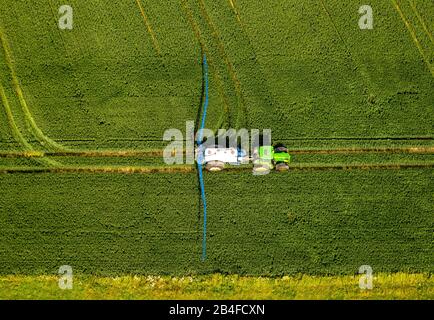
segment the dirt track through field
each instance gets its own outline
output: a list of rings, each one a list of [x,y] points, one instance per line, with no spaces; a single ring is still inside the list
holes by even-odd
[[[221,128],[225,124],[231,126],[232,118],[231,116],[228,97],[224,91],[223,82],[221,76],[218,71],[217,62],[214,61],[214,58],[209,49],[203,36],[199,26],[196,22],[193,16],[193,12],[185,0],[180,0],[180,4],[190,26],[203,52],[206,53],[209,66],[212,72],[210,73],[216,82],[216,88],[222,101],[223,105],[222,113],[214,131],[216,131]]]
[[[143,174],[166,173],[196,173],[195,167],[191,165],[179,165],[181,166],[128,167],[110,167],[98,166],[76,167],[34,167],[0,168],[0,174],[29,173],[91,173],[89,174],[100,173],[129,174]],[[336,170],[389,170],[412,169],[421,169],[434,168],[434,163],[389,163],[387,164],[375,163],[369,164],[354,164],[346,165],[342,164],[336,165],[336,164],[290,165],[289,173],[293,171],[313,171]],[[252,172],[252,167],[232,167],[224,169],[223,173]],[[286,173],[277,173],[281,175]]]
[[[76,157],[99,158],[115,157],[124,158],[134,158],[163,157],[163,150],[157,149],[151,150],[138,150],[100,151],[94,150],[59,152],[44,152],[40,151],[36,152],[30,152],[10,151],[0,152],[0,158],[37,158],[46,156],[51,157]],[[289,154],[319,154],[365,154],[369,153],[398,154],[434,154],[434,147],[391,147],[389,148],[346,148],[324,149],[289,149]],[[176,156],[176,153],[172,151],[172,156]],[[185,155],[188,153],[184,152],[182,153]]]
[[[411,7],[413,11],[416,15],[425,33],[429,38],[432,43],[434,44],[434,40],[433,36],[423,18],[421,14],[417,8],[414,2],[414,0],[410,0],[409,2]]]
[[[15,93],[19,101],[26,120],[28,124],[32,134],[38,141],[41,145],[49,150],[54,150],[59,151],[66,150],[65,148],[46,136],[38,126],[31,112],[26,100],[13,64],[13,60],[12,53],[9,43],[4,32],[0,31],[0,39],[1,43],[4,53],[6,65],[8,67],[12,82]]]
[[[236,127],[240,127],[247,126],[248,122],[248,116],[247,112],[246,103],[241,90],[241,84],[239,79],[236,73],[234,66],[227,55],[225,47],[221,39],[220,33],[217,27],[214,23],[209,15],[205,4],[203,0],[199,0],[199,7],[200,11],[208,26],[217,48],[219,53],[223,60],[227,68],[228,73],[233,83],[236,94],[238,101],[238,112],[236,120]],[[245,123],[244,124],[238,123],[243,119]]]
[[[159,43],[153,30],[150,23],[148,18],[143,7],[141,3],[141,0],[136,0],[137,5],[140,11],[142,17],[144,21],[144,23],[151,38],[153,46],[158,56],[161,56],[161,51]]]
[[[391,0],[394,7],[399,14],[400,18],[404,22],[405,26],[409,32],[413,41],[430,72],[433,77],[434,77],[434,68],[426,54],[417,36],[414,28],[409,21],[402,10],[397,0]]]

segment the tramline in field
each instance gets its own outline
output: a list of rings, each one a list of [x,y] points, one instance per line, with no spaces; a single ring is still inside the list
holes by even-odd
[[[280,172],[289,170],[289,164],[291,160],[291,157],[287,148],[284,144],[278,143],[273,146],[271,145],[261,145],[253,149],[252,157],[249,157],[247,151],[240,146],[234,147],[227,147],[219,145],[204,146],[200,144],[196,151],[196,159],[198,163],[204,165],[206,170],[212,172],[222,171],[226,165],[230,165],[239,166],[239,165],[253,163],[253,171],[256,173],[263,173],[268,172],[274,168],[275,170]]]

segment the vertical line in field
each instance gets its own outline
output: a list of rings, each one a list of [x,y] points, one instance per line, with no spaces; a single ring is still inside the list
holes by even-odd
[[[434,41],[433,36],[427,26],[421,15],[417,9],[415,4],[413,0],[410,0],[409,2],[411,7],[413,11],[416,15],[425,32],[433,44],[434,44]]]
[[[207,62],[209,63],[209,67],[215,70],[214,74],[216,82],[216,88],[218,92],[222,102],[223,106],[223,112],[217,124],[215,131],[221,128],[225,121],[227,125],[231,126],[231,118],[229,104],[228,99],[224,92],[222,80],[218,72],[216,64],[214,64],[211,55],[207,46],[203,38],[199,27],[194,20],[191,10],[188,6],[185,0],[180,0],[181,6],[184,11],[188,21],[196,38],[198,41],[203,52],[207,54]]]
[[[5,56],[5,61],[10,73],[14,90],[18,98],[27,123],[30,127],[30,131],[42,146],[49,148],[47,149],[58,150],[63,151],[67,149],[53,140],[46,136],[38,126],[35,120],[25,99],[24,94],[19,81],[17,74],[13,65],[13,59],[11,49],[8,42],[5,34],[0,30],[0,40]]]
[[[239,124],[241,116],[244,115],[244,122],[247,128],[248,126],[248,117],[246,103],[242,93],[240,80],[238,78],[234,67],[229,58],[227,54],[223,43],[221,39],[220,34],[218,29],[207,12],[205,4],[203,0],[199,0],[199,7],[203,16],[209,27],[216,42],[217,47],[219,51],[227,66],[229,74],[232,79],[237,96],[239,101],[238,102],[240,108],[240,112],[237,116],[236,125],[237,128],[241,126]]]
[[[253,74],[256,74],[259,84],[263,91],[260,91],[261,100],[260,105],[267,106],[271,106],[274,114],[278,116],[278,120],[283,119],[288,122],[291,122],[292,120],[288,118],[287,114],[282,110],[280,105],[274,97],[271,91],[268,79],[257,56],[257,53],[245,25],[241,19],[240,9],[238,8],[235,0],[228,0],[230,6],[233,13],[237,20],[237,24],[240,28],[241,34],[244,38],[247,43],[247,49],[251,52],[252,56],[252,60],[256,68],[253,68],[249,71]]]
[[[357,69],[361,75],[363,84],[364,85],[366,90],[369,92],[371,81],[369,74],[365,68],[363,64],[359,65],[358,62],[351,52],[350,47],[346,41],[345,40],[338,28],[324,0],[319,0],[320,3],[322,7],[338,37],[343,44],[348,56],[352,63]]]
[[[28,143],[20,131],[18,127],[15,122],[10,106],[10,105],[5,92],[2,84],[0,82],[0,95],[2,103],[4,107],[5,111],[9,124],[12,134],[15,140],[23,146],[24,150],[28,150],[32,151],[33,150],[32,146]]]
[[[150,34],[154,48],[159,56],[161,55],[161,51],[160,46],[153,30],[146,15],[143,7],[140,1],[142,0],[136,0],[136,2],[139,8],[144,21],[146,27],[149,34]]]
[[[422,46],[417,38],[415,31],[405,16],[396,0],[391,0],[396,10],[399,14],[406,27],[410,34],[419,52],[427,66],[432,76],[434,77],[434,68],[430,63],[422,47]]]
[[[34,151],[33,147],[29,144],[21,132],[16,124],[14,117],[11,110],[10,105],[5,92],[3,86],[0,81],[0,95],[1,101],[4,107],[12,134],[13,138],[21,145],[24,151],[30,151],[30,152]],[[60,164],[53,160],[46,158],[42,158],[40,159],[36,159],[37,162],[43,164],[51,166],[57,166]]]
[[[236,18],[240,25],[242,25],[242,23],[240,17],[239,12],[236,6],[235,1],[236,0],[228,0],[233,11],[236,17]]]

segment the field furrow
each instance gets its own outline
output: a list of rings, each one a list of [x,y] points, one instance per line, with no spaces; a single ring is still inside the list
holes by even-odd
[[[431,63],[428,57],[417,36],[414,28],[403,12],[398,1],[399,0],[391,0],[400,17],[404,23],[410,34],[412,39],[418,50],[424,61],[425,62],[428,69],[434,78],[434,67]]]
[[[27,103],[17,75],[14,68],[13,63],[12,53],[4,32],[0,31],[0,39],[4,53],[7,67],[8,66],[12,80],[13,87],[18,98],[27,122],[32,133],[42,146],[51,150],[65,150],[65,148],[54,141],[45,135],[41,130],[36,123],[34,119]]]

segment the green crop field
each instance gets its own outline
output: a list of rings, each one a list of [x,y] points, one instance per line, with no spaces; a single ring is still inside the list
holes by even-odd
[[[46,294],[32,296],[31,291],[42,290],[43,282],[57,279],[59,267],[69,264],[86,285],[66,298],[105,298],[85,292],[90,286],[113,279],[164,277],[162,285],[172,289],[171,277],[197,277],[207,285],[188,286],[189,295],[177,290],[156,294],[155,298],[252,297],[232,290],[221,295],[203,292],[215,275],[224,282],[242,276],[240,286],[255,287],[260,276],[269,280],[255,298],[433,298],[434,237],[434,2],[422,0],[306,0],[182,0],[158,1],[142,0],[48,1],[0,0],[0,298],[55,298],[54,289],[48,285]],[[169,142],[162,138],[167,129],[180,129],[185,140],[187,120],[197,125],[203,113],[204,97],[209,98],[205,127],[211,129],[271,129],[273,142],[284,142],[293,158],[288,172],[254,176],[250,165],[232,166],[221,172],[204,174],[207,209],[207,257],[202,262],[204,210],[196,164],[167,165],[162,152]],[[360,295],[336,284],[352,281],[362,265],[367,265],[387,279],[381,291]],[[374,22],[372,30],[359,29],[360,5],[371,4]],[[302,275],[310,279],[291,293],[281,294],[288,285],[272,279]],[[66,4],[73,8],[73,28],[59,29],[59,7]],[[152,298],[152,291],[126,293],[125,285],[105,297],[126,298]],[[331,287],[313,295],[310,281],[316,277],[329,277]],[[400,284],[414,289],[398,291],[388,285],[402,275],[409,278]],[[208,78],[204,79],[204,54],[207,58]],[[209,79],[209,95],[204,91]]]
[[[71,264],[77,272],[115,276],[119,273],[148,274],[172,274],[179,275],[216,272],[256,275],[279,275],[300,273],[317,274],[352,274],[368,260],[375,270],[386,272],[403,271],[432,271],[434,260],[432,253],[433,227],[432,204],[433,170],[383,171],[357,171],[293,172],[282,177],[277,174],[259,178],[248,173],[220,175],[206,174],[209,215],[208,259],[204,263],[200,261],[202,229],[195,175],[182,173],[141,175],[105,175],[47,174],[31,176],[27,174],[1,175],[0,181],[4,189],[1,206],[4,210],[0,222],[2,226],[1,238],[2,252],[8,263],[2,266],[2,274],[21,273],[54,273],[61,264]]]

